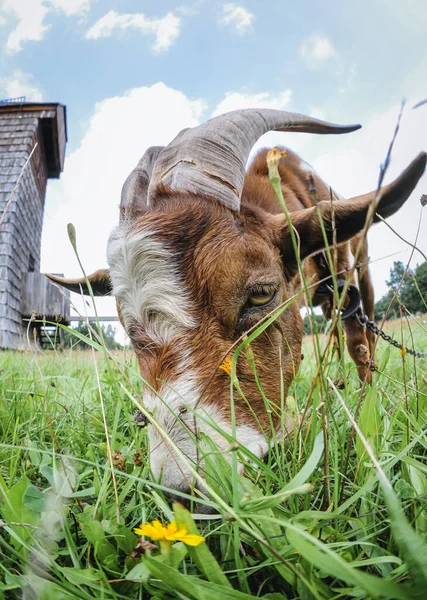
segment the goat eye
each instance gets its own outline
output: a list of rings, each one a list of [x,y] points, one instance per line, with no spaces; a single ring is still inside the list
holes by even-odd
[[[276,296],[277,290],[270,287],[262,286],[258,288],[254,289],[248,297],[248,305],[254,307],[259,307],[264,306],[270,303],[274,298]]]

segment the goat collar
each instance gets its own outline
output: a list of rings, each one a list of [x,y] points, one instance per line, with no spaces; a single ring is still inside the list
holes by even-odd
[[[314,260],[323,280],[318,286],[315,292],[317,296],[333,298],[334,292],[332,274],[330,270],[325,252],[321,251],[312,257]],[[348,302],[346,307],[341,310],[341,319],[344,320],[348,318],[353,317],[360,311],[361,305],[360,293],[357,287],[352,284],[348,286],[347,294]],[[340,295],[345,287],[346,282],[344,279],[337,279],[337,290]]]

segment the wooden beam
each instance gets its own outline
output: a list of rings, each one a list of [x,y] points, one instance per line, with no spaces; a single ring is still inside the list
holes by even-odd
[[[97,320],[96,316],[90,316],[86,317],[84,316],[79,315],[75,316],[70,316],[67,321],[74,322],[86,322],[88,319],[91,323]],[[119,320],[118,316],[101,316],[97,319],[101,322],[115,322],[119,321]]]

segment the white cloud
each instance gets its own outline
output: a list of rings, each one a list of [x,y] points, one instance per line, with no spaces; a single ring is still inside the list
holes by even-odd
[[[157,19],[153,19],[146,17],[143,13],[127,14],[120,14],[113,10],[111,10],[97,21],[86,33],[86,38],[93,39],[105,38],[111,36],[114,31],[125,31],[129,29],[133,29],[139,31],[144,35],[154,35],[155,39],[153,49],[160,52],[168,49],[174,43],[180,32],[181,19],[169,11],[164,17]]]
[[[43,99],[43,95],[41,91],[38,87],[32,75],[24,72],[18,69],[16,69],[10,77],[4,77],[0,78],[0,89],[2,97],[11,98],[25,96],[27,101],[34,102],[41,102]]]
[[[24,42],[31,41],[41,41],[50,27],[45,23],[45,19],[49,12],[54,10],[63,13],[67,16],[74,16],[86,14],[90,7],[92,0],[3,0],[0,10],[5,14],[12,15],[12,18],[17,19],[17,23],[7,39],[6,48],[9,53],[20,51]]]
[[[44,22],[48,9],[43,0],[3,0],[2,10],[7,13],[12,13],[14,17],[19,21],[16,26],[11,32],[7,40],[6,46],[7,52],[15,52],[22,49],[22,43],[26,41],[41,41],[48,29]]]
[[[80,16],[85,14],[89,11],[92,0],[48,0],[48,3],[55,9],[62,12],[68,16],[72,16],[76,15]]]
[[[311,117],[326,121],[329,120],[329,111],[327,107],[321,107],[310,105],[309,108],[308,115]]]
[[[5,25],[7,21],[6,20],[4,17],[0,16],[0,26],[1,26]]]
[[[299,53],[308,67],[315,69],[320,68],[325,62],[336,54],[334,47],[328,37],[324,35],[314,35],[307,38],[302,41],[299,49]]]
[[[341,86],[339,88],[339,93],[342,94],[346,93],[352,90],[355,81],[357,69],[356,63],[353,63],[350,67],[346,76],[342,80]]]
[[[234,3],[228,3],[223,5],[223,8],[221,22],[227,26],[234,27],[239,33],[243,33],[251,29],[254,15],[241,6]]]
[[[288,89],[275,94],[264,92],[254,94],[235,92],[227,92],[224,99],[216,106],[212,113],[212,117],[220,114],[234,110],[248,108],[270,108],[282,110],[286,109],[291,101],[292,97],[292,91]]]
[[[191,4],[187,4],[179,6],[175,9],[175,11],[183,16],[188,17],[194,16],[198,14],[199,14],[200,7],[204,2],[205,4],[206,0],[194,0]]]
[[[182,93],[161,83],[148,87],[133,88],[123,95],[105,99],[97,104],[87,126],[87,131],[77,149],[66,157],[64,171],[59,181],[49,181],[45,213],[42,248],[42,271],[64,273],[68,276],[80,276],[80,271],[66,233],[67,222],[73,222],[76,228],[79,253],[86,271],[90,272],[106,265],[106,248],[108,237],[113,227],[118,224],[121,187],[129,173],[136,164],[149,145],[167,145],[181,129],[197,125],[206,106],[202,99],[191,100]],[[100,299],[100,315],[116,315],[114,302],[110,299]],[[80,307],[79,298],[75,296],[76,300]]]

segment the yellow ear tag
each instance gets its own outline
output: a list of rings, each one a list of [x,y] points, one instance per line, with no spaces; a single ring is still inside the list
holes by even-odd
[[[230,357],[226,357],[222,364],[219,367],[219,369],[224,371],[228,376],[231,376],[232,360]]]

